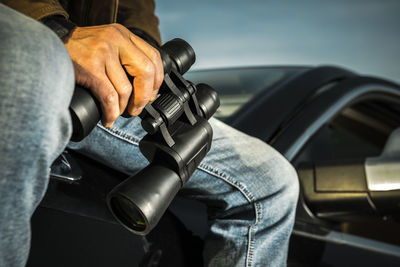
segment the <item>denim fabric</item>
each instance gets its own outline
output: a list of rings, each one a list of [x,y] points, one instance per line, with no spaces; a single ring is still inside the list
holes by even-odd
[[[71,61],[63,44],[55,34],[39,23],[20,14],[0,4],[0,119],[0,266],[24,266],[29,253],[30,239],[30,218],[45,192],[49,175],[49,167],[54,160],[63,150],[71,136],[71,123],[68,108],[74,86],[74,75]]]
[[[73,76],[71,64],[61,42],[41,25],[0,5],[1,59],[0,124],[1,128],[0,155],[0,266],[24,266],[29,248],[29,218],[46,190],[49,165],[67,144],[70,133],[70,122],[67,108],[73,87]],[[298,194],[298,182],[295,170],[282,156],[264,142],[246,135],[215,119],[210,119],[214,134],[212,149],[181,191],[182,196],[201,201],[207,205],[209,229],[204,252],[205,263],[210,266],[285,266],[289,237],[292,230]],[[80,143],[69,143],[69,147],[125,173],[134,174],[148,164],[139,151],[138,143],[145,133],[141,128],[138,118],[119,118],[111,129],[98,125],[91,134]]]
[[[188,182],[180,192],[182,196],[198,200],[206,204],[210,229],[206,237],[206,244],[204,252],[205,263],[210,266],[285,266],[289,236],[292,229],[298,194],[298,183],[296,173],[291,165],[278,153],[274,149],[257,139],[244,134],[215,119],[210,119],[214,134],[212,148]],[[138,118],[125,119],[120,117],[111,129],[107,129],[100,125],[85,139],[79,143],[70,143],[69,147],[128,174],[134,174],[148,164],[147,160],[139,153],[138,143],[145,134],[140,126]],[[114,143],[111,145],[98,145]]]

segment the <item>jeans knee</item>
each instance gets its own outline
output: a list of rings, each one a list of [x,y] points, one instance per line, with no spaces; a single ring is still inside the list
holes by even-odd
[[[281,165],[280,170],[283,170],[282,179],[282,191],[284,195],[284,198],[288,201],[286,202],[290,203],[294,208],[297,204],[299,193],[299,182],[297,173],[294,167],[285,159],[283,159]]]
[[[289,210],[294,210],[298,199],[299,189],[297,174],[291,163],[286,160],[281,154],[262,140],[248,136],[228,126],[217,120],[209,120],[214,130],[213,148],[205,159],[210,166],[215,166],[221,170],[225,170],[229,176],[236,177],[238,181],[246,187],[250,194],[249,199],[252,201],[258,201],[265,202],[267,207],[271,202],[282,202],[287,206]]]
[[[265,201],[265,209],[270,211],[275,210],[272,212],[280,218],[280,214],[285,217],[288,213],[293,214],[296,209],[299,193],[299,183],[296,170],[295,169],[290,162],[274,149],[267,145],[258,145],[263,148],[264,152],[262,168],[258,172],[261,177],[257,190],[260,194],[260,200]]]
[[[2,37],[0,41],[0,96],[0,107],[3,116],[0,120],[0,126],[9,133],[9,138],[13,140],[22,140],[29,143],[33,149],[26,145],[21,151],[30,151],[37,147],[45,147],[54,154],[60,152],[60,147],[54,148],[58,144],[65,144],[71,132],[70,117],[68,109],[75,83],[73,66],[67,51],[61,40],[50,29],[38,22],[5,6],[0,4],[0,33]]]

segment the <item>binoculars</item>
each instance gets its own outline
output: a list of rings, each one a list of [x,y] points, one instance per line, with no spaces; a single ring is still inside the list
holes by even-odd
[[[152,104],[148,103],[140,115],[141,124],[147,135],[140,141],[139,146],[141,153],[150,161],[149,165],[135,175],[128,178],[114,188],[107,196],[107,204],[111,212],[118,222],[135,234],[146,235],[154,228],[177,193],[188,180],[207,153],[211,149],[212,136],[213,132],[208,120],[215,112],[220,105],[217,93],[209,86],[205,84],[195,85],[181,76],[187,72],[195,61],[195,53],[191,46],[182,39],[173,39],[162,46],[159,50],[162,58],[165,75],[158,97]],[[100,105],[90,91],[77,85],[70,106],[73,128],[72,141],[79,141],[89,134],[101,118],[101,110]]]

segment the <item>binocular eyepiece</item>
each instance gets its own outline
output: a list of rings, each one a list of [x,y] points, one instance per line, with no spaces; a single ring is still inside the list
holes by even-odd
[[[217,93],[209,86],[205,84],[194,85],[180,76],[187,72],[195,61],[195,54],[191,46],[182,39],[174,39],[164,44],[160,50],[165,71],[164,80],[159,92],[159,96],[152,104],[148,104],[140,115],[143,129],[149,133],[139,142],[139,147],[143,155],[149,160],[150,164],[135,175],[128,178],[114,188],[107,196],[107,205],[118,222],[135,234],[144,235],[148,233],[154,228],[177,193],[187,181],[210,149],[212,138],[212,129],[207,120],[213,115],[219,106],[219,99]],[[77,86],[70,107],[73,124],[73,141],[78,141],[84,138],[95,126],[100,119],[101,113],[100,105],[90,92]]]
[[[178,38],[169,41],[164,44],[159,51],[161,55],[163,63],[164,72],[169,73],[174,68],[178,73],[182,74],[186,73],[195,62],[196,59],[194,50],[187,42]]]

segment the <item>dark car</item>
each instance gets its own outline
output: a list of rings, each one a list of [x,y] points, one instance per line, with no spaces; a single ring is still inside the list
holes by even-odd
[[[219,91],[222,105],[217,116],[234,127],[263,140],[279,151],[294,165],[298,172],[301,188],[296,220],[291,243],[290,260],[295,263],[302,263],[306,265],[316,265],[324,263],[335,266],[392,266],[400,264],[400,88],[398,84],[374,77],[364,77],[345,69],[331,66],[313,67],[267,67],[240,69],[232,69],[191,72],[186,78],[194,80],[206,80]]]
[[[397,130],[400,126],[400,86],[393,82],[373,77],[365,77],[345,69],[331,66],[313,67],[256,67],[194,71],[187,73],[185,78],[195,83],[206,82],[218,91],[222,103],[215,116],[241,131],[264,140],[285,156],[297,168],[301,189],[295,225],[290,245],[289,264],[295,266],[398,266],[400,261],[400,135]],[[45,198],[33,219],[33,244],[30,260],[31,266],[45,266],[58,261],[58,266],[111,266],[122,266],[130,262],[139,266],[152,266],[157,262],[162,266],[193,266],[201,264],[201,246],[206,227],[205,209],[197,203],[186,203],[177,198],[160,223],[147,238],[131,235],[116,223],[104,205],[105,196],[113,186],[127,177],[83,156],[69,152],[69,156],[82,171],[81,180],[76,183],[65,183],[62,176],[52,180]],[[183,244],[192,244],[191,248],[186,250]],[[177,244],[172,252],[171,243]]]

